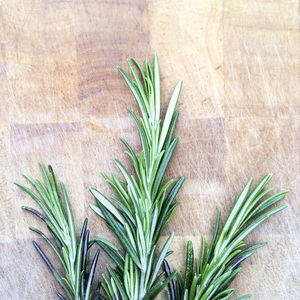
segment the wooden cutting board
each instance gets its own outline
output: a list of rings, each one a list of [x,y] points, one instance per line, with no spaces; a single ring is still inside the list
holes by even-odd
[[[186,181],[178,197],[179,206],[164,235],[173,231],[177,234],[171,249],[177,251],[169,263],[182,271],[186,241],[192,239],[199,254],[200,235],[211,237],[218,208],[223,211],[223,221],[235,197],[249,177],[258,179],[268,172],[276,174],[271,184],[275,192],[284,189],[291,189],[287,199],[290,208],[268,220],[247,239],[250,244],[267,240],[268,244],[243,264],[243,270],[233,285],[236,289],[236,296],[251,293],[254,299],[300,299],[300,217],[300,162],[299,39],[298,0],[250,1],[204,0],[170,1],[108,1],[2,0],[0,6],[1,91],[0,124],[0,181],[1,199],[0,222],[0,299],[54,299],[58,287],[31,244],[32,239],[37,239],[45,249],[45,244],[28,230],[28,226],[41,227],[39,220],[19,209],[23,204],[35,206],[32,200],[12,185],[14,181],[25,182],[20,175],[24,172],[40,177],[37,161],[52,164],[58,176],[67,186],[75,213],[76,225],[78,230],[85,216],[89,217],[89,225],[94,235],[112,238],[104,223],[89,209],[89,203],[94,202],[87,188],[94,186],[109,195],[110,191],[100,176],[100,171],[117,171],[112,159],[116,157],[128,164],[119,136],[123,137],[140,150],[138,135],[126,111],[128,107],[136,109],[135,101],[116,69],[116,64],[126,68],[126,58],[132,56],[140,60],[158,53],[161,65],[163,102],[164,108],[177,80],[183,79],[184,85],[179,104],[180,118],[176,132],[179,144],[169,169],[168,178],[186,175]],[[104,266],[106,259],[103,254],[99,262]],[[99,276],[104,269],[99,267]]]

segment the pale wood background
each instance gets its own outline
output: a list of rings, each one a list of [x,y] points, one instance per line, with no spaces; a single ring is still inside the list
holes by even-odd
[[[125,68],[125,58],[132,56],[140,60],[157,52],[160,59],[164,100],[168,98],[177,80],[184,79],[184,85],[179,104],[180,118],[176,133],[181,138],[169,170],[168,177],[186,176],[186,181],[178,198],[179,206],[164,235],[175,230],[176,237],[172,247],[176,252],[170,264],[182,269],[186,241],[191,238],[198,245],[201,233],[210,238],[218,207],[227,213],[235,196],[249,177],[259,178],[269,171],[275,174],[271,184],[276,192],[287,188],[291,190],[287,200],[289,208],[268,221],[246,240],[250,242],[268,241],[268,245],[259,251],[244,264],[244,269],[235,282],[236,296],[251,293],[254,299],[300,299],[299,209],[300,153],[299,51],[298,0],[226,1],[214,0],[174,1],[109,1],[1,0],[0,11],[1,86],[0,129],[0,186],[1,190],[0,299],[55,299],[54,292],[57,286],[30,243],[33,238],[37,239],[45,249],[45,244],[27,229],[29,225],[39,226],[40,222],[19,208],[24,204],[35,206],[34,202],[12,185],[14,181],[24,182],[21,176],[22,171],[39,177],[37,162],[51,163],[60,179],[67,185],[75,212],[77,228],[81,226],[84,216],[88,216],[91,231],[111,239],[111,234],[100,220],[89,208],[92,198],[87,189],[92,185],[109,194],[111,193],[100,176],[100,171],[117,171],[111,159],[117,157],[128,162],[123,153],[124,149],[118,139],[122,135],[139,150],[138,135],[126,111],[127,107],[136,108],[133,98],[124,83],[115,66],[119,64]],[[103,255],[99,262],[106,262]]]

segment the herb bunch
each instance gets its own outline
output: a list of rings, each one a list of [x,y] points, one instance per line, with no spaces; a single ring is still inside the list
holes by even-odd
[[[282,200],[289,191],[283,191],[267,198],[261,202],[263,197],[270,193],[272,189],[263,190],[271,179],[272,175],[267,173],[251,192],[253,179],[249,180],[238,197],[236,199],[233,207],[219,235],[220,219],[220,210],[218,213],[216,225],[212,240],[208,248],[205,239],[202,235],[202,249],[200,259],[194,257],[194,252],[192,242],[188,242],[187,246],[185,274],[183,278],[178,273],[176,283],[169,283],[169,291],[171,299],[196,300],[208,300],[227,299],[233,294],[234,289],[229,287],[231,283],[241,270],[241,263],[253,254],[255,250],[265,245],[267,243],[259,243],[250,247],[246,247],[244,240],[252,231],[270,217],[287,207],[286,203],[272,208],[270,207]],[[167,262],[165,262],[165,269],[168,274],[169,270]],[[251,296],[247,295],[240,299],[245,299]]]
[[[103,177],[113,189],[116,195],[109,199],[94,188],[90,189],[95,198],[97,205],[91,204],[91,208],[105,220],[110,229],[114,232],[122,246],[120,250],[98,243],[108,255],[112,258],[116,265],[114,269],[108,265],[108,276],[104,274],[102,285],[108,299],[152,299],[156,297],[176,274],[176,272],[171,273],[165,280],[161,280],[164,276],[160,269],[164,259],[169,253],[168,251],[174,235],[170,235],[159,253],[156,253],[156,245],[163,231],[170,219],[178,203],[173,201],[184,180],[183,176],[177,181],[172,179],[164,183],[164,176],[168,165],[178,142],[178,138],[172,138],[178,117],[178,113],[175,109],[182,85],[182,81],[178,82],[170,99],[163,123],[160,118],[161,108],[160,73],[158,59],[155,54],[153,66],[145,59],[144,69],[135,59],[127,60],[132,76],[132,80],[119,66],[118,69],[132,92],[138,105],[141,116],[140,120],[130,109],[128,111],[138,130],[143,150],[137,155],[125,140],[120,138],[128,151],[125,152],[131,160],[134,170],[134,176],[129,173],[121,162],[116,159],[114,160],[124,178],[120,179],[112,173],[111,178],[102,172]]]
[[[161,119],[161,104],[160,75],[158,59],[154,54],[153,66],[145,59],[144,68],[134,59],[128,60],[131,77],[122,69],[118,68],[134,96],[139,108],[141,118],[137,117],[132,111],[128,110],[138,130],[142,148],[140,153],[136,154],[128,143],[121,138],[133,167],[134,175],[130,173],[120,161],[114,160],[123,177],[119,178],[113,173],[109,176],[102,172],[105,180],[112,188],[116,194],[108,198],[94,188],[89,189],[97,202],[90,207],[106,221],[107,226],[113,231],[120,243],[120,248],[101,238],[89,240],[89,232],[86,218],[83,224],[79,241],[77,241],[73,214],[65,186],[61,181],[59,190],[51,165],[46,172],[43,165],[39,164],[44,181],[23,175],[33,187],[35,192],[20,184],[16,184],[33,198],[43,213],[25,205],[21,208],[34,214],[46,224],[52,238],[48,237],[37,228],[29,228],[42,237],[54,252],[63,269],[64,275],[60,275],[37,243],[33,241],[34,246],[65,293],[56,292],[59,298],[65,300],[89,300],[92,296],[91,287],[100,250],[97,251],[89,267],[90,249],[96,242],[114,262],[114,266],[107,265],[107,274],[103,274],[94,294],[94,299],[125,300],[153,300],[168,285],[169,291],[165,299],[178,300],[214,300],[229,299],[235,290],[229,286],[241,270],[241,263],[266,243],[259,243],[250,247],[243,241],[252,231],[272,215],[286,208],[285,204],[272,207],[284,198],[287,190],[263,199],[272,189],[264,190],[273,175],[268,174],[252,189],[253,179],[249,180],[236,200],[224,225],[220,231],[220,210],[218,214],[214,233],[209,247],[203,235],[200,259],[194,257],[193,243],[189,240],[187,247],[185,275],[181,276],[176,270],[172,272],[165,258],[172,253],[169,249],[175,233],[170,234],[160,251],[155,248],[177,205],[175,198],[184,181],[184,176],[177,180],[165,181],[165,173],[178,142],[178,138],[173,136],[179,114],[176,107],[183,81],[177,83],[170,99],[163,121]],[[100,295],[101,286],[105,292]],[[247,299],[249,295],[238,299]],[[162,264],[165,272],[161,271]]]
[[[89,256],[89,249],[93,242],[89,243],[89,231],[87,228],[88,219],[85,219],[82,228],[79,243],[77,243],[74,219],[71,207],[65,186],[61,181],[60,184],[60,192],[57,185],[54,173],[51,166],[48,167],[48,174],[42,164],[39,164],[44,181],[44,183],[38,179],[35,180],[28,175],[23,175],[35,189],[36,194],[28,188],[18,183],[15,184],[18,186],[32,197],[42,210],[43,214],[31,207],[23,206],[23,209],[32,213],[45,222],[48,229],[53,239],[51,239],[38,229],[30,226],[30,229],[42,237],[47,243],[56,255],[65,273],[65,277],[61,277],[36,241],[32,241],[34,246],[65,293],[65,297],[57,291],[57,295],[60,299],[79,300],[87,300],[91,299],[91,287],[100,250],[98,249],[93,259],[90,269],[88,264]]]

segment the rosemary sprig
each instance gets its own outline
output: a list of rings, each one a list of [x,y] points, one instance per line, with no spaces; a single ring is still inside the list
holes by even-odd
[[[41,236],[49,245],[58,258],[65,273],[65,277],[60,276],[48,258],[37,243],[33,241],[34,246],[65,293],[65,297],[58,292],[57,295],[60,299],[79,300],[89,300],[91,297],[91,286],[100,250],[97,251],[92,262],[90,270],[88,268],[89,249],[91,244],[89,246],[89,231],[87,228],[87,219],[83,222],[79,243],[76,242],[76,233],[73,214],[65,186],[61,181],[60,186],[60,193],[57,185],[54,173],[50,165],[48,168],[49,172],[48,175],[42,164],[39,164],[44,179],[44,183],[37,179],[35,180],[27,175],[23,175],[32,185],[35,190],[36,194],[28,188],[18,183],[14,183],[18,186],[32,197],[42,210],[43,214],[30,207],[24,206],[22,208],[27,211],[31,212],[45,222],[53,239],[51,240],[43,233],[36,228],[30,227],[30,229]]]
[[[246,245],[244,239],[258,226],[271,216],[287,207],[286,203],[270,209],[270,207],[282,200],[289,191],[283,191],[267,198],[266,200],[261,201],[263,197],[270,193],[272,189],[263,190],[264,188],[271,179],[272,175],[267,173],[251,192],[252,181],[254,180],[250,179],[240,194],[236,199],[233,207],[219,235],[220,215],[220,210],[218,213],[215,231],[209,247],[207,247],[205,238],[202,235],[202,249],[200,259],[194,258],[194,252],[192,242],[188,242],[187,247],[185,276],[182,278],[178,273],[176,283],[176,294],[174,285],[169,285],[171,299],[195,300],[222,299],[227,299],[233,294],[234,289],[229,287],[231,283],[241,270],[241,263],[253,254],[255,250],[265,245],[267,243],[261,243],[245,248]],[[246,295],[239,299],[248,299],[251,295]]]
[[[158,59],[155,54],[153,66],[145,59],[144,71],[139,63],[134,59],[127,60],[133,79],[128,76],[119,66],[118,69],[128,85],[136,100],[141,114],[140,121],[132,111],[128,110],[138,130],[142,146],[142,152],[137,156],[131,147],[125,140],[121,139],[128,151],[126,153],[133,164],[135,176],[130,174],[119,160],[114,160],[123,176],[123,180],[118,179],[115,174],[111,174],[111,178],[102,172],[104,178],[116,193],[116,197],[112,196],[110,200],[92,187],[90,192],[95,196],[97,205],[91,204],[91,208],[104,219],[118,238],[125,252],[113,249],[102,243],[98,243],[108,255],[112,258],[116,265],[115,269],[108,266],[108,276],[103,274],[103,281],[102,285],[109,299],[152,299],[161,292],[171,279],[175,277],[176,271],[169,275],[163,282],[159,280],[164,276],[159,272],[164,259],[169,254],[168,250],[172,241],[174,234],[170,234],[165,244],[155,258],[157,242],[178,204],[173,201],[185,178],[181,177],[176,183],[173,178],[164,184],[164,176],[168,165],[178,142],[178,138],[173,138],[173,134],[178,117],[178,113],[175,109],[183,81],[178,82],[173,92],[162,125],[160,117],[161,100],[160,91],[160,75]]]

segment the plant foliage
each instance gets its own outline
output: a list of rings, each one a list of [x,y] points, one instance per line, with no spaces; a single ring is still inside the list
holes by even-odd
[[[169,163],[178,142],[178,138],[172,138],[178,117],[176,106],[182,85],[182,81],[177,82],[162,123],[160,116],[161,108],[160,73],[158,59],[155,54],[153,66],[146,60],[143,69],[139,63],[134,59],[127,60],[132,76],[132,80],[120,67],[118,68],[134,96],[141,115],[140,120],[130,109],[128,111],[136,126],[141,140],[142,151],[137,155],[129,144],[124,139],[120,139],[127,149],[126,153],[129,157],[132,163],[134,171],[134,176],[128,172],[122,163],[116,159],[114,160],[123,177],[121,180],[113,173],[110,177],[103,173],[101,174],[116,194],[109,199],[92,187],[91,192],[96,200],[96,205],[92,204],[91,208],[105,220],[122,245],[122,250],[116,250],[106,245],[99,244],[108,255],[112,258],[116,265],[115,269],[108,266],[108,276],[103,274],[103,281],[102,285],[109,299],[154,299],[177,273],[175,271],[162,282],[163,273],[160,272],[161,266],[168,253],[174,234],[170,235],[158,254],[156,245],[164,229],[168,223],[177,205],[174,199],[183,183],[184,179],[164,181],[164,176]]]
[[[252,189],[253,179],[249,180],[236,200],[222,229],[220,231],[220,210],[218,214],[215,230],[209,247],[203,235],[200,259],[195,257],[192,241],[187,244],[185,275],[181,276],[176,270],[172,272],[165,258],[172,253],[169,249],[175,233],[170,234],[159,251],[157,244],[177,205],[175,198],[184,181],[184,177],[177,179],[165,180],[166,171],[178,142],[178,138],[173,136],[179,114],[176,107],[182,84],[182,80],[176,84],[163,119],[161,119],[161,100],[160,73],[157,55],[154,55],[153,66],[146,59],[143,67],[134,59],[127,60],[131,76],[118,66],[118,69],[133,94],[138,105],[140,118],[132,110],[127,110],[136,126],[141,142],[141,151],[137,154],[128,143],[121,138],[133,168],[132,175],[118,159],[114,160],[122,176],[122,180],[113,173],[109,176],[102,172],[105,181],[112,187],[115,194],[108,198],[94,188],[89,189],[97,202],[90,207],[106,221],[107,226],[113,231],[120,243],[120,248],[101,238],[89,240],[89,232],[86,218],[83,224],[79,241],[77,241],[73,214],[65,186],[61,181],[59,190],[51,165],[47,170],[40,164],[43,181],[24,175],[35,191],[17,183],[18,186],[32,197],[41,209],[42,213],[30,207],[25,206],[21,207],[40,218],[46,225],[52,237],[51,239],[38,229],[31,227],[29,228],[42,237],[50,247],[60,262],[64,275],[59,274],[36,241],[32,241],[34,246],[63,290],[64,296],[57,291],[57,296],[61,299],[89,300],[92,296],[91,288],[100,249],[96,253],[89,268],[90,249],[96,242],[112,260],[115,266],[107,265],[107,274],[102,274],[92,299],[127,300],[148,300],[156,298],[167,285],[170,293],[165,292],[166,299],[176,300],[220,300],[228,299],[234,291],[230,284],[241,270],[241,263],[266,243],[261,243],[248,247],[244,240],[252,231],[272,215],[284,209],[286,204],[272,207],[284,198],[287,190],[271,196],[265,197],[272,189],[263,190],[273,175],[268,174]],[[238,300],[248,299],[251,295],[245,295]],[[102,286],[104,294],[99,294]],[[160,269],[164,265],[164,272]]]
[[[184,277],[177,275],[176,284],[172,283],[169,287],[171,299],[196,300],[208,300],[227,299],[233,294],[234,289],[229,287],[231,283],[241,270],[241,263],[253,254],[255,250],[265,245],[267,243],[259,243],[250,247],[246,247],[244,240],[253,230],[271,216],[287,207],[287,205],[283,204],[272,208],[272,206],[280,201],[284,198],[288,191],[283,191],[271,196],[264,200],[261,199],[273,190],[271,189],[263,190],[271,179],[272,175],[267,173],[255,187],[251,190],[253,179],[249,180],[238,197],[236,199],[232,209],[222,229],[219,234],[220,220],[220,210],[218,213],[216,225],[212,240],[208,248],[204,236],[202,236],[202,251],[199,259],[194,257],[194,252],[192,242],[188,241],[186,256],[186,265]],[[251,295],[246,295],[239,299],[247,299]]]
[[[65,186],[60,181],[60,192],[57,185],[54,173],[51,166],[48,167],[48,174],[42,164],[39,164],[43,177],[44,183],[38,179],[35,180],[26,174],[24,176],[34,188],[35,192],[20,184],[15,184],[31,196],[39,206],[43,214],[30,207],[24,206],[22,208],[27,211],[31,212],[45,222],[52,237],[51,239],[38,229],[30,227],[31,230],[39,235],[46,241],[57,257],[63,269],[65,276],[60,276],[36,241],[32,241],[34,246],[65,293],[65,297],[57,291],[57,295],[60,299],[91,300],[91,287],[96,266],[100,250],[97,250],[91,265],[90,269],[88,268],[89,252],[89,231],[87,228],[87,219],[83,222],[79,243],[77,241],[73,214]]]

